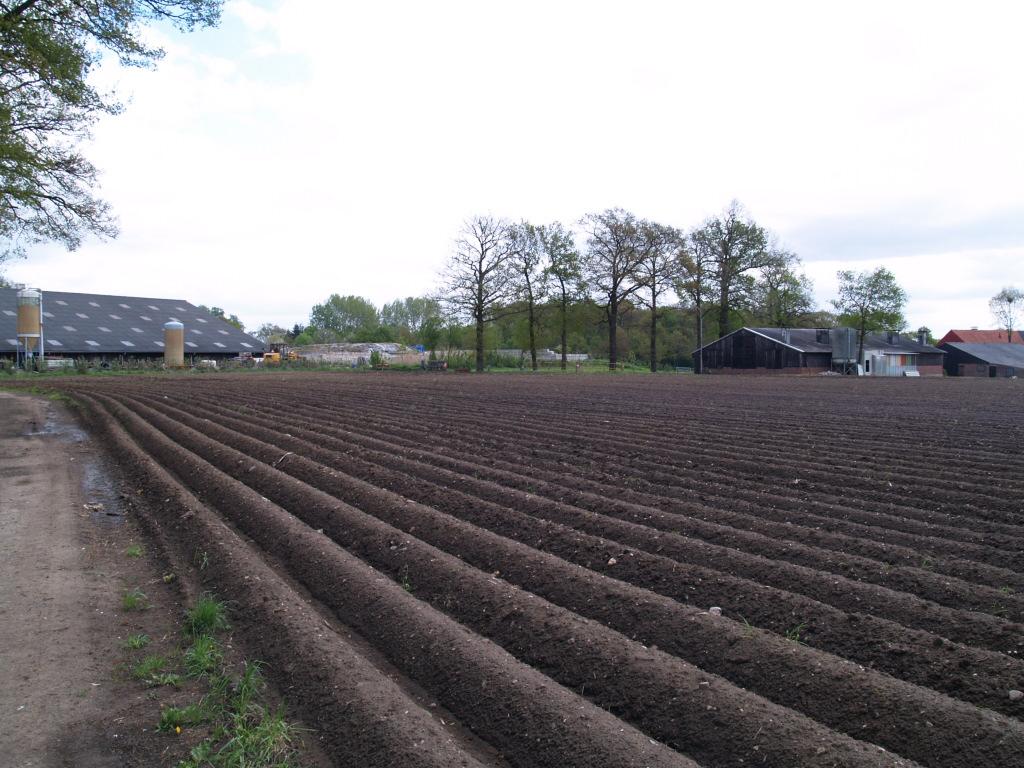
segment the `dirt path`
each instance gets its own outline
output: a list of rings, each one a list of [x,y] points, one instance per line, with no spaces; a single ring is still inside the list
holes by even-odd
[[[89,502],[89,479],[96,479],[97,466],[88,458],[85,435],[66,424],[51,401],[0,393],[0,753],[6,766],[64,765],[71,731],[86,737],[73,747],[75,766],[121,765],[79,725],[103,721],[113,701],[111,670],[118,661],[115,642],[117,618],[109,609],[113,592],[95,533],[97,525],[111,526],[113,522],[95,520],[107,510],[92,513],[83,506]]]

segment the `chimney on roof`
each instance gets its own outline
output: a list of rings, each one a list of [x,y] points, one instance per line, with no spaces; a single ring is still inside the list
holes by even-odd
[[[783,343],[787,344],[791,344],[791,332],[789,328],[782,328],[782,339]]]
[[[926,328],[920,328],[917,332],[917,344],[924,346],[928,345],[929,341],[929,330]]]
[[[889,331],[887,334],[887,342],[890,344],[897,344],[900,340],[900,333],[897,331]]]

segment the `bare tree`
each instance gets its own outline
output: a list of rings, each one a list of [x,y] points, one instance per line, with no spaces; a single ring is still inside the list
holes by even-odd
[[[994,296],[989,303],[990,310],[999,327],[1007,332],[1007,342],[1012,344],[1013,336],[1013,328],[1017,323],[1021,311],[1024,306],[1024,292],[1014,287],[1005,287]]]
[[[617,332],[620,310],[624,301],[634,294],[641,287],[637,279],[637,270],[643,254],[640,246],[639,223],[634,215],[621,209],[610,209],[600,213],[587,215],[580,222],[588,235],[586,256],[584,262],[584,275],[599,304],[605,312],[609,334],[609,368],[613,371],[617,366]]]
[[[561,370],[567,369],[567,318],[569,304],[587,291],[583,280],[581,258],[574,241],[573,234],[558,222],[538,228],[539,237],[546,261],[545,272],[557,296],[560,314]]]
[[[707,239],[700,236],[701,230],[697,230],[687,240],[680,240],[676,256],[676,274],[675,291],[684,301],[692,306],[694,313],[698,351],[704,346],[704,318],[713,306],[711,302],[714,295],[714,257],[712,245]],[[694,362],[696,373],[703,373],[701,352]]]
[[[509,222],[489,216],[476,216],[466,221],[455,244],[455,248],[444,273],[442,293],[438,298],[452,316],[470,320],[475,324],[475,366],[478,373],[484,370],[484,329],[486,324],[509,313],[504,309],[515,297],[516,286],[512,260],[513,253],[509,239]]]
[[[511,253],[510,262],[515,273],[515,281],[520,300],[526,303],[529,345],[532,371],[538,370],[536,337],[537,323],[537,303],[543,300],[546,293],[546,275],[542,268],[544,257],[544,251],[538,228],[525,221],[509,227],[509,245]]]
[[[680,233],[675,229],[645,220],[639,226],[639,249],[640,257],[637,268],[637,278],[642,289],[636,294],[639,299],[650,311],[650,370],[656,373],[658,368],[657,353],[657,325],[660,313],[659,299],[671,291],[675,272],[673,256],[681,237]]]

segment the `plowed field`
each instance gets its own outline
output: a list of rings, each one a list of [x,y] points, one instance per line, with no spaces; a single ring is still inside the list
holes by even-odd
[[[65,386],[156,511],[152,533],[200,567],[208,587],[228,599],[283,691],[341,766],[774,766],[927,766],[953,768],[1024,765],[1024,676],[1024,389],[1017,381],[630,377],[293,374],[76,381]]]

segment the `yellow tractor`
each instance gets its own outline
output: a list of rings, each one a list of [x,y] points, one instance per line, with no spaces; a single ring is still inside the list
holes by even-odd
[[[263,365],[279,365],[283,360],[289,362],[299,360],[298,356],[295,351],[286,349],[284,343],[272,342],[268,351],[263,354]]]

